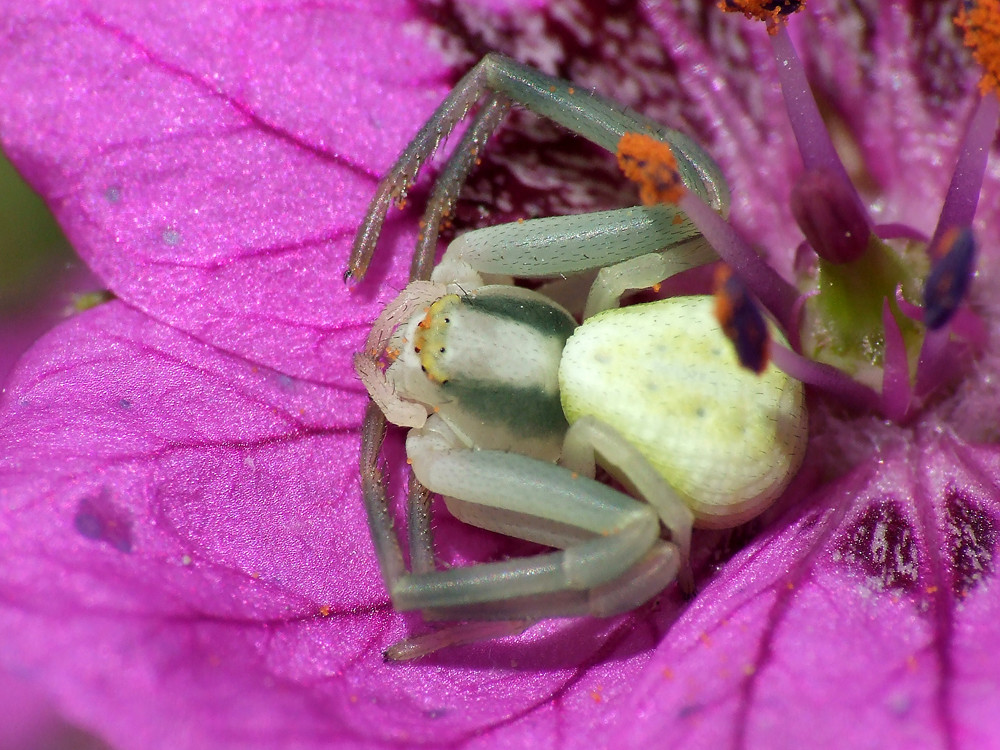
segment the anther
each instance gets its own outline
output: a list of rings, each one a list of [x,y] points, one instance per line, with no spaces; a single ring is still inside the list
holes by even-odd
[[[830,262],[839,264],[854,261],[863,254],[869,244],[870,228],[867,217],[860,209],[854,193],[848,185],[835,174],[825,169],[807,170],[798,180],[791,191],[790,200],[791,211],[806,239],[819,256]]]
[[[683,196],[686,191],[678,170],[676,159],[668,145],[647,135],[628,131],[620,139],[617,148],[617,157],[619,166],[627,178],[639,186],[640,198],[645,205],[655,205],[661,203],[676,204]]]
[[[955,23],[964,31],[964,44],[971,49],[976,62],[982,67],[984,74],[980,82],[980,89],[983,94],[1000,90],[1000,0],[978,0],[974,2],[967,2],[959,11],[955,18]]]
[[[924,286],[924,323],[931,330],[942,327],[949,321],[967,294],[974,266],[976,246],[971,228],[952,228],[945,233],[930,273]]]
[[[772,22],[776,22],[802,9],[805,5],[805,0],[721,0],[717,6],[724,12],[739,12],[744,14],[747,18]]]
[[[715,274],[715,314],[725,334],[733,343],[739,360],[742,366],[759,374],[766,368],[769,358],[770,339],[766,323],[760,310],[743,283],[728,266],[720,265]]]
[[[793,310],[799,293],[759,256],[746,240],[695,192],[687,190],[684,186],[673,154],[668,145],[647,135],[631,132],[623,135],[617,146],[618,163],[626,177],[639,185],[641,198],[644,204],[668,203],[676,204],[698,229],[723,260],[735,270],[788,334],[793,324]]]

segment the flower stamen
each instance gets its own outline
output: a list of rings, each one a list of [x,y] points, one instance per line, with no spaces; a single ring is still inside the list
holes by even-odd
[[[663,142],[639,133],[627,132],[620,139],[617,150],[618,165],[626,177],[637,184],[640,190],[640,198],[644,205],[669,204],[678,204],[686,191],[680,176],[676,160],[669,146]]]
[[[807,170],[796,182],[791,191],[790,200],[791,211],[810,246],[820,257],[832,263],[847,263],[857,260],[868,248],[871,232],[868,218],[858,205],[854,191],[847,188],[844,182],[826,169]]]
[[[676,162],[668,145],[640,133],[626,133],[620,140],[618,146],[619,163],[626,177],[640,185],[640,197],[648,205],[647,199],[653,199],[653,204],[661,202],[663,196],[668,196],[667,202],[676,204],[683,211],[725,262],[729,264],[751,291],[768,310],[791,339],[795,339],[797,333],[794,314],[799,293],[759,256],[742,236],[693,191],[678,188],[666,177],[672,170],[679,184],[680,177],[676,172]],[[667,159],[664,150],[671,153]]]
[[[885,339],[881,405],[884,416],[898,423],[903,422],[909,413],[912,402],[913,389],[911,384],[909,359],[906,347],[906,341],[895,315],[889,298],[883,298],[882,317]]]
[[[851,196],[858,214],[868,219],[865,207],[836,150],[807,80],[805,69],[798,56],[787,30],[783,26],[771,35],[771,42],[776,61],[777,73],[790,122],[806,171],[821,171],[841,183],[844,194]]]
[[[947,231],[957,227],[967,227],[971,225],[976,212],[990,147],[1000,124],[1000,100],[995,92],[990,92],[980,99],[967,126],[960,152],[933,238],[930,244],[932,248],[940,246]]]

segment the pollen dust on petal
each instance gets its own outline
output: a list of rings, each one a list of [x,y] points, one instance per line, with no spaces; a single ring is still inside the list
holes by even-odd
[[[980,89],[984,95],[990,91],[1000,92],[1000,0],[978,0],[977,2],[967,3],[959,11],[955,18],[955,23],[964,31],[964,44],[971,49],[976,62],[983,68],[984,73],[980,83]]]
[[[617,158],[619,166],[627,178],[637,184],[640,190],[640,198],[645,205],[653,205],[661,203],[676,204],[682,197],[685,191],[677,166],[676,158],[667,144],[644,134],[633,132],[626,132],[620,139],[617,148]]]

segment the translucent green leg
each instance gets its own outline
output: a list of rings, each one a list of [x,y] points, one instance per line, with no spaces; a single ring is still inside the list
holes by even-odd
[[[717,255],[687,220],[675,222],[676,212],[669,205],[635,207],[578,215],[550,217],[498,225],[465,233],[451,243],[431,277],[444,284],[453,281],[477,283],[478,279],[470,274],[499,274],[527,278],[548,277],[607,267],[644,255],[666,250],[663,260],[664,274],[657,281],[682,270],[717,260]]]
[[[523,106],[562,125],[614,153],[624,132],[643,132],[668,143],[676,156],[680,173],[686,185],[719,211],[727,212],[729,199],[728,189],[718,166],[694,141],[680,133],[663,127],[642,115],[591,92],[583,91],[568,82],[551,77],[500,55],[490,54],[464,76],[415,137],[380,183],[356,237],[345,277],[359,279],[363,277],[372,256],[386,212],[392,201],[404,198],[423,163],[473,106],[489,93]]]
[[[681,568],[680,583],[687,592],[693,591],[693,576],[690,566],[690,546],[694,516],[679,495],[633,445],[611,427],[592,417],[583,417],[570,426],[564,442],[562,464],[568,468],[589,476],[594,476],[596,458],[595,453],[600,456],[600,465],[629,487],[634,488],[657,512],[663,525],[671,531],[671,540],[678,548]]]
[[[455,446],[451,433],[438,419],[429,420],[427,427],[409,432],[406,449],[417,477],[424,486],[449,498],[449,508],[463,521],[495,531],[557,547],[559,551],[524,558],[401,576],[389,587],[397,609],[427,609],[458,608],[475,613],[473,605],[555,593],[566,590],[591,590],[621,575],[640,560],[659,538],[659,522],[650,508],[599,483],[543,461],[500,451],[472,451]]]
[[[386,650],[385,657],[394,661],[420,658],[443,648],[518,634],[540,618],[584,616],[607,617],[631,610],[650,600],[677,578],[679,567],[679,555],[674,545],[659,541],[633,566],[618,578],[588,591],[566,590],[540,596],[516,598],[475,605],[475,609],[461,606],[433,612],[444,619],[469,621],[449,625],[399,642]]]
[[[435,182],[434,190],[427,204],[421,223],[421,228],[411,268],[411,279],[429,279],[434,261],[442,222],[449,217],[457,201],[461,189],[470,172],[477,162],[482,149],[488,139],[498,126],[510,108],[509,101],[501,97],[491,95],[479,110]]]

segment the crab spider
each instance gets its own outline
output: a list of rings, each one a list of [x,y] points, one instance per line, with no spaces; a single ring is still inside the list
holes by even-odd
[[[449,213],[481,147],[514,102],[614,152],[623,133],[637,131],[669,144],[685,184],[721,213],[728,211],[728,187],[714,162],[694,141],[595,94],[497,55],[489,55],[467,74],[424,125],[380,184],[355,241],[347,278],[363,277],[390,202],[402,199],[423,162],[475,104],[482,103],[436,182],[425,214],[409,284],[377,319],[355,366],[373,401],[366,414],[361,460],[363,494],[380,567],[397,610],[421,610],[427,619],[514,623],[513,631],[543,617],[616,614],[642,604],[678,578],[690,589],[689,549],[692,526],[732,527],[762,512],[785,488],[802,462],[807,430],[802,384],[770,365],[760,376],[742,368],[712,314],[710,297],[681,297],[618,309],[621,296],[718,258],[676,206],[658,205],[518,222],[469,232],[452,241],[430,278],[440,222]],[[466,523],[550,546],[554,551],[525,558],[440,570],[434,565],[427,491],[441,493],[450,512]],[[387,422],[409,428],[405,449],[413,470],[407,507],[411,569],[406,568],[387,504],[385,482],[377,462]],[[582,305],[582,325],[547,293],[513,286],[511,278],[547,278],[597,271]],[[508,632],[473,624],[405,642],[391,654],[406,659],[452,643]],[[599,464],[629,490],[627,495],[592,479]]]

